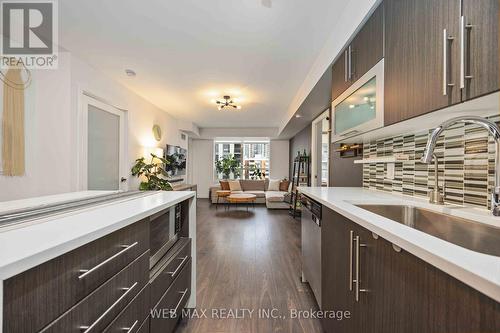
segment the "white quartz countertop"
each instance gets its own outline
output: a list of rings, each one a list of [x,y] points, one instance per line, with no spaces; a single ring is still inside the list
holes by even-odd
[[[62,203],[77,200],[83,199],[94,198],[120,192],[121,191],[80,191],[76,192],[71,192],[59,194],[36,197],[31,198],[0,202],[0,214],[6,214],[10,212],[15,211],[22,209],[30,209],[39,208],[56,203]]]
[[[429,204],[429,200],[359,188],[299,187],[299,191],[374,233],[454,277],[499,302],[500,302],[500,257],[479,253],[456,245],[355,206],[355,204],[366,204],[411,205],[500,227],[500,217],[494,217],[487,210],[451,205],[440,206]],[[322,223],[329,223],[323,219]]]
[[[90,242],[157,212],[195,196],[195,191],[170,191],[168,192],[157,192],[137,197],[126,197],[122,199],[97,205],[63,214],[51,216],[11,228],[0,229],[0,280],[6,279]],[[64,199],[73,199],[77,197],[87,198],[94,195],[108,194],[111,192],[95,193],[83,193],[73,194]],[[42,201],[35,199],[28,199],[27,204],[37,206]],[[10,209],[23,207],[17,203],[6,205]],[[43,204],[48,200],[42,200]]]

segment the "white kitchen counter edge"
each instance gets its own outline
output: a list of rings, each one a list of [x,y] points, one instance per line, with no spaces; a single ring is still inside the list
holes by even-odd
[[[495,256],[483,254],[469,250],[445,241],[357,207],[353,204],[407,204],[419,206],[426,208],[434,208],[420,199],[358,188],[326,188],[300,187],[299,191],[374,233],[454,277],[459,280],[499,302],[500,302],[500,258]],[[469,210],[457,213],[448,207],[444,207],[447,214],[466,216],[472,219],[474,214]],[[484,219],[483,212],[477,218]]]
[[[60,216],[56,216],[38,223],[0,233],[0,280],[4,280],[102,237],[180,202],[195,196],[195,192],[191,191],[179,192],[163,192],[135,199],[129,199],[110,204],[106,204]],[[42,239],[51,235],[58,235],[57,240],[49,240],[37,245],[37,239]],[[101,219],[97,222],[88,222],[97,216]]]

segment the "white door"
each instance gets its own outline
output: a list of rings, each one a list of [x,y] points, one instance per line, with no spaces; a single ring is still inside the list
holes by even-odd
[[[115,107],[88,96],[84,95],[82,99],[82,110],[80,120],[81,124],[80,129],[82,135],[80,137],[81,142],[79,163],[80,173],[80,190],[127,190],[127,178],[128,172],[126,168],[127,155],[126,140],[126,112]]]
[[[312,135],[311,164],[312,186],[320,186],[327,187],[329,182],[329,137],[330,129],[329,110],[324,112],[312,122]]]

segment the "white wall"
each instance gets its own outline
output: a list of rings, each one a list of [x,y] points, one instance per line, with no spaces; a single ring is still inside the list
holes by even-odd
[[[72,191],[72,146],[69,140],[72,134],[70,124],[71,117],[69,108],[70,102],[70,70],[71,60],[68,54],[59,54],[59,70],[32,70],[33,79],[31,84],[25,93],[25,103],[26,171],[23,177],[12,177],[0,176],[0,201]]]
[[[156,146],[164,148],[167,143],[187,148],[188,141],[180,138],[179,125],[186,123],[177,120],[168,114],[126,88],[107,77],[102,74],[76,57],[72,57],[72,75],[71,79],[73,99],[72,100],[72,109],[76,110],[79,106],[78,97],[83,91],[99,97],[109,102],[115,106],[127,110],[128,118],[128,156],[131,166],[135,159],[142,156],[144,146]],[[152,134],[152,128],[154,124],[159,124],[162,129],[162,138],[160,142],[155,141]],[[129,189],[137,189],[139,180],[129,175]],[[77,125],[76,119],[72,124]]]
[[[154,145],[164,147],[167,143],[181,146],[187,148],[187,140],[180,140],[179,121],[115,81],[111,79],[76,57],[64,52],[59,52],[59,68],[55,70],[41,70],[33,71],[33,80],[30,93],[34,96],[27,99],[26,103],[32,105],[32,109],[27,107],[26,127],[27,131],[26,154],[26,175],[21,177],[10,177],[0,176],[0,201],[11,200],[78,190],[78,162],[77,158],[78,112],[82,91],[86,91],[103,99],[118,107],[128,110],[128,157],[131,165],[136,158],[142,156],[143,146]],[[158,143],[154,140],[151,131],[153,124],[160,124],[164,138]],[[138,180],[130,178],[129,189],[137,188]],[[185,121],[181,125],[186,126]]]
[[[270,140],[270,179],[281,179],[289,177],[289,140]]]
[[[219,137],[239,137],[237,138],[246,137],[271,137],[269,138],[277,137],[278,133],[278,128],[273,127],[259,128],[254,128],[249,127],[245,128],[200,128],[200,138],[205,139],[213,139]]]
[[[188,172],[190,175],[189,179],[191,183],[197,184],[198,188],[197,194],[198,198],[208,198],[209,189],[214,183],[214,140],[192,139],[189,146],[188,153],[190,157],[190,161],[188,163]]]

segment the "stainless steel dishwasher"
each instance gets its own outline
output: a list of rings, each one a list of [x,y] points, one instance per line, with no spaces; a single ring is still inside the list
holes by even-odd
[[[302,195],[301,237],[302,251],[302,282],[308,282],[314,294],[319,307],[321,308],[321,216],[322,206],[321,204],[306,196]]]

